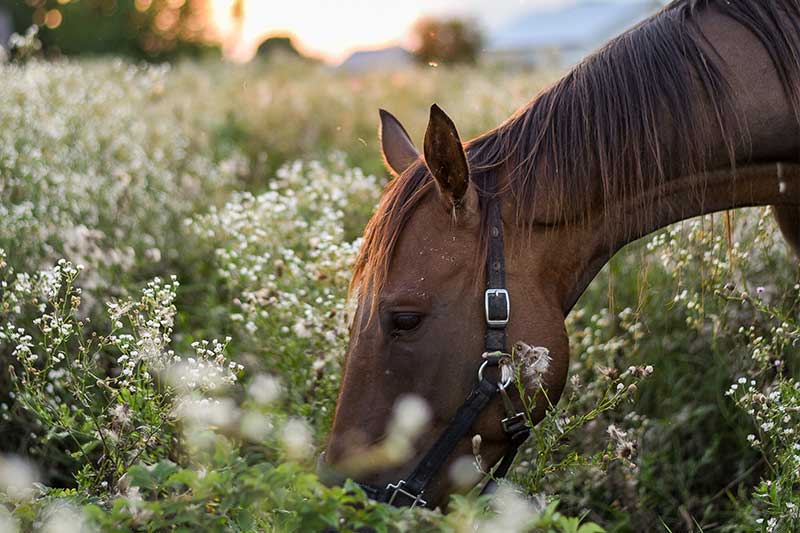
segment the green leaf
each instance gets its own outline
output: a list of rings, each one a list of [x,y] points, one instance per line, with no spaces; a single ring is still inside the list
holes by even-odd
[[[585,523],[578,528],[578,533],[605,533],[605,529],[599,525],[595,523]]]

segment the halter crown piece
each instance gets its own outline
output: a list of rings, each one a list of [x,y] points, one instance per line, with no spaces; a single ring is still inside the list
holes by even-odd
[[[358,484],[371,499],[397,506],[427,506],[427,502],[423,497],[428,484],[444,466],[455,449],[496,394],[500,393],[507,416],[499,421],[508,441],[507,451],[483,488],[482,494],[493,492],[496,486],[495,480],[505,476],[521,446],[531,433],[524,412],[517,412],[506,390],[512,379],[492,381],[483,376],[485,369],[491,366],[496,367],[510,359],[506,345],[506,329],[510,316],[510,297],[505,285],[505,265],[503,235],[500,202],[496,195],[492,194],[487,202],[489,229],[489,238],[486,271],[486,289],[484,295],[484,305],[486,326],[485,337],[485,349],[478,371],[478,381],[446,428],[409,476],[384,487],[362,483]]]

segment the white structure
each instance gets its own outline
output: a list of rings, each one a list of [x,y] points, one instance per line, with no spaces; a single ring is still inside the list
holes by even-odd
[[[8,42],[11,35],[13,31],[13,26],[12,22],[11,15],[8,10],[0,6],[0,46],[7,47]]]
[[[414,63],[414,59],[411,53],[402,47],[396,46],[381,49],[357,51],[350,55],[345,61],[340,64],[338,68],[351,72],[360,72],[376,70],[396,70],[405,68],[410,66]]]
[[[566,6],[554,9],[529,11],[514,18],[494,31],[488,40],[487,57],[492,60],[535,67],[563,68],[573,65],[609,40],[657,11],[664,3],[658,0],[579,0]]]

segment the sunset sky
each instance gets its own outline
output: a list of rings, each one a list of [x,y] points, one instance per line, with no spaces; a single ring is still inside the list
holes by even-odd
[[[570,0],[492,0],[490,8],[486,0],[244,0],[244,20],[241,28],[236,28],[230,14],[234,0],[211,0],[214,19],[227,45],[227,53],[234,58],[247,59],[265,36],[275,34],[293,34],[304,53],[320,56],[330,61],[339,61],[355,49],[405,42],[411,25],[419,16],[450,14],[474,16],[485,28],[491,28],[514,14],[533,8],[562,3]]]

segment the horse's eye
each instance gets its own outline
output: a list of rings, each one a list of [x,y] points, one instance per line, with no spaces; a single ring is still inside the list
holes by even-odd
[[[415,329],[420,323],[422,318],[420,314],[409,312],[400,312],[392,314],[392,322],[393,330],[397,332],[404,331],[409,331]]]

